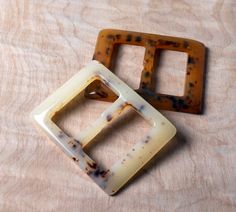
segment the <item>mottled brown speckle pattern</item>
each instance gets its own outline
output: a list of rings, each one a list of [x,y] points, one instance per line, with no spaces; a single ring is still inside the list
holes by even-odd
[[[205,49],[204,45],[196,41],[188,39],[179,38],[156,35],[144,33],[127,31],[106,29],[99,33],[98,39],[93,59],[96,59],[109,68],[111,67],[112,55],[113,50],[112,46],[123,44],[127,44],[143,46],[147,49],[144,58],[144,65],[143,72],[141,75],[140,87],[136,90],[139,94],[156,108],[159,109],[170,110],[179,112],[194,113],[201,113],[202,109],[203,85],[204,77]],[[188,56],[186,75],[186,83],[184,94],[182,97],[168,95],[168,94],[155,93],[155,87],[150,84],[153,83],[154,74],[152,74],[155,69],[154,58],[156,55],[156,49],[186,52]],[[97,83],[101,86],[98,88],[90,86],[86,89],[85,96],[94,99],[99,99],[107,101],[114,101],[117,97],[113,94],[101,84]],[[196,81],[198,83],[192,83]],[[190,92],[191,96],[188,95]]]
[[[106,116],[106,119],[109,123],[112,119],[112,114],[111,116],[110,114]]]

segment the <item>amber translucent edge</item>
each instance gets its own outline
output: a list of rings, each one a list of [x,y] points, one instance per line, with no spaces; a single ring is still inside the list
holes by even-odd
[[[189,39],[158,35],[136,32],[111,29],[104,29],[99,33],[93,58],[99,61],[108,68],[111,68],[113,59],[117,59],[118,58],[113,58],[116,47],[124,44],[142,46],[146,48],[144,58],[139,88],[135,91],[139,94],[153,106],[157,109],[198,114],[202,113],[203,92],[205,60],[205,46],[201,43],[197,41]],[[178,96],[156,93],[155,91],[154,78],[155,64],[158,59],[156,56],[156,50],[170,50],[184,52],[188,54],[188,58],[185,78],[184,93],[182,96]],[[93,99],[112,102],[118,97],[104,85],[98,81],[95,81],[85,89],[85,97]]]

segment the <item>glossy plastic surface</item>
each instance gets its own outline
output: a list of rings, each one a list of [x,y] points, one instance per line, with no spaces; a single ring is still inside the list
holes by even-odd
[[[176,131],[175,127],[162,115],[154,108],[104,66],[96,61],[92,61],[56,91],[37,107],[34,110],[31,115],[33,119],[40,128],[72,159],[78,164],[83,171],[87,173],[90,178],[104,190],[107,194],[111,195],[115,193],[137,172],[175,135]],[[113,165],[109,170],[105,170],[82,150],[102,129],[110,123],[128,106],[132,107],[145,119],[149,122],[152,126],[148,134],[143,137],[132,149],[128,150],[127,154]],[[72,138],[65,133],[52,121],[52,117],[66,105],[76,96],[95,80],[100,80],[116,93],[119,97],[110,107],[101,114],[101,116],[86,129],[79,134],[77,138]]]
[[[117,45],[127,44],[131,45],[144,46],[146,50],[145,52],[143,64],[143,70],[141,75],[140,86],[136,91],[153,106],[157,109],[176,111],[190,113],[201,113],[202,109],[204,76],[205,56],[205,48],[202,43],[188,39],[165,36],[143,33],[110,29],[105,29],[99,33],[93,59],[98,60],[108,68],[111,69],[112,60],[118,58],[113,58],[114,51]],[[188,53],[188,58],[184,89],[184,96],[176,96],[165,94],[155,93],[154,77],[155,65],[158,58],[156,52],[157,49],[170,50],[184,52]],[[96,81],[86,88],[85,96],[89,98],[112,102],[118,97],[110,91],[98,81]],[[169,84],[172,82],[165,82]]]

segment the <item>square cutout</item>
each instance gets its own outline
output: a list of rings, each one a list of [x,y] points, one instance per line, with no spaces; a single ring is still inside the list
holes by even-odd
[[[78,95],[76,96],[66,105],[52,117],[52,121],[67,134],[67,135],[71,137],[76,138],[79,133],[89,127],[100,115],[103,112],[111,105],[111,102],[98,101],[94,101],[90,99],[84,97],[84,91],[83,91]]]
[[[138,114],[132,106],[127,105],[127,107],[122,111],[120,115],[116,118],[108,125],[88,144],[84,150],[92,159],[96,161],[100,161],[100,165],[105,169],[109,169],[115,162],[119,160],[125,156],[128,150],[132,149],[138,140],[145,139],[144,135],[148,134],[151,127],[150,123],[149,123]],[[125,161],[122,162],[125,163]]]
[[[126,45],[122,45],[118,46],[118,44],[115,48],[114,53],[114,60],[112,63],[112,67],[110,67],[110,70],[114,73],[130,87],[134,89],[138,89],[139,88],[140,80],[142,72],[142,62],[145,51],[145,48],[140,46]],[[116,61],[115,58],[120,58]],[[129,77],[132,75],[134,77]]]
[[[176,134],[176,128],[163,116],[122,81],[118,78],[104,66],[97,61],[92,61],[78,73],[63,85],[37,107],[34,110],[31,114],[32,118],[39,126],[70,158],[74,160],[87,175],[102,189],[108,194],[111,195],[115,193],[133,176]],[[131,106],[146,120],[152,125],[151,129],[144,139],[133,146],[134,151],[132,150],[128,151],[126,155],[117,162],[108,170],[103,169],[100,165],[89,157],[83,150],[101,130],[118,116],[127,105]],[[87,86],[95,80],[100,80],[115,93],[119,97],[109,108],[105,110],[97,120],[93,122],[91,126],[84,131],[75,139],[70,137],[65,133],[52,121],[52,117],[73,99],[77,95],[81,93]],[[125,165],[121,162],[125,160]]]
[[[205,55],[205,46],[200,42],[188,39],[158,35],[136,32],[126,31],[111,29],[106,29],[99,32],[93,59],[98,60],[107,67],[110,68],[112,64],[111,64],[114,54],[114,49],[116,45],[128,44],[131,45],[142,46],[146,49],[143,62],[143,69],[139,87],[136,91],[153,106],[158,109],[159,109],[198,114],[202,112],[203,85],[204,77]],[[182,96],[178,96],[158,93],[155,92],[154,78],[155,62],[156,64],[155,53],[157,49],[184,52],[188,54],[187,69],[185,74],[184,93]],[[114,97],[104,87],[100,86],[98,90],[94,89],[97,85],[92,85],[87,88],[85,92],[85,97],[107,101],[114,101]],[[103,98],[95,94],[102,91],[107,94],[107,97]]]
[[[182,52],[173,51],[167,50],[157,50],[156,54],[157,58],[156,66],[157,66],[156,70],[154,72],[155,78],[154,76],[155,84],[155,92],[158,92],[164,94],[169,94],[177,96],[182,96],[184,93],[185,72],[186,68],[187,60],[187,54]],[[167,83],[167,82],[171,82],[172,83]]]

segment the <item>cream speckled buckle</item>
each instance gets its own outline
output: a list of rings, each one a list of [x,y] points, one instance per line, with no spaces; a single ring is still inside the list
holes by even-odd
[[[155,109],[134,91],[130,88],[103,65],[96,61],[92,61],[61,87],[37,107],[31,114],[36,123],[42,128],[53,141],[61,147],[63,151],[79,165],[81,169],[85,171],[91,179],[103,189],[107,194],[111,195],[115,193],[136,173],[175,135],[176,131],[175,127]],[[126,155],[112,166],[109,170],[105,170],[87,155],[83,150],[83,149],[101,130],[118,116],[126,106],[131,106],[145,119],[153,126],[147,135],[131,149],[130,149]],[[102,113],[100,117],[93,123],[75,139],[70,137],[65,133],[52,121],[52,117],[75,97],[85,89],[85,88],[95,80],[100,80],[116,93],[119,97],[109,108]]]

